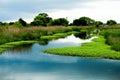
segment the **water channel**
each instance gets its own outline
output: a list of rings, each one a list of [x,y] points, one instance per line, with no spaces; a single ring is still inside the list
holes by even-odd
[[[42,52],[43,50],[51,48],[59,47],[74,46],[78,46],[85,42],[90,42],[92,38],[90,39],[85,39],[85,40],[77,38],[73,35],[68,36],[68,37],[50,41],[48,44],[44,45],[39,44],[41,43],[35,43],[33,44],[20,47],[16,47],[12,49],[10,49],[6,51],[2,54],[0,56],[0,80],[120,80],[120,61],[118,60],[100,59],[94,59],[77,57],[67,56],[63,56],[48,54]]]

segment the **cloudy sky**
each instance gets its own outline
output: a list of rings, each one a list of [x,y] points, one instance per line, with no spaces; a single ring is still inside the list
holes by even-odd
[[[62,17],[66,18],[66,16],[71,23],[73,21],[71,20],[84,16],[86,16],[96,20],[99,20],[105,22],[110,19],[116,20],[116,21],[120,23],[120,10],[119,12],[120,4],[120,0],[0,0],[0,21],[14,21],[20,19],[18,18],[22,18],[28,22],[31,22],[36,15],[43,12],[48,13],[49,16],[53,18],[58,18]]]

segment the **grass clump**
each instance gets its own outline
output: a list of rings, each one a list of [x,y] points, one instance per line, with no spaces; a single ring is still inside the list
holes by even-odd
[[[3,51],[7,49],[5,48],[10,48],[16,45],[17,44],[19,45],[18,41],[19,42],[21,43],[19,44],[25,44],[23,43],[22,42],[30,40],[40,41],[42,40],[48,40],[44,42],[41,43],[43,44],[47,44],[47,42],[49,40],[56,39],[61,37],[65,37],[73,32],[75,33],[72,29],[71,27],[56,26],[52,27],[53,26],[49,27],[40,27],[42,26],[34,27],[36,26],[30,27],[21,27],[7,26],[3,26],[5,27],[0,27],[0,52],[4,52]]]
[[[65,33],[58,33],[51,35],[41,36],[41,39],[46,39],[50,40],[54,39],[63,38],[71,34],[77,33],[79,32],[73,31]]]
[[[72,29],[68,27],[59,27],[61,26],[57,27],[58,26],[54,27],[56,26],[52,27],[34,27],[36,26],[30,27],[16,27],[10,26],[6,26],[4,27],[0,27],[0,44],[4,44],[4,43],[16,41],[29,40],[40,40],[41,38],[41,36],[48,36],[58,33],[64,33],[72,31]]]
[[[120,51],[120,29],[108,29],[104,31],[104,35],[106,39],[106,43],[110,45],[111,47],[111,49],[118,51]]]
[[[6,50],[6,49],[11,48],[15,46],[25,45],[30,44],[37,42],[38,41],[18,41],[16,42],[11,42],[0,45],[0,53],[1,53]]]
[[[62,37],[64,37],[68,35],[65,33],[56,33],[56,34],[45,36],[41,36],[41,39],[49,39],[47,40],[56,39]]]
[[[56,54],[60,55],[75,56],[87,57],[102,58],[116,59],[120,59],[120,52],[119,52],[112,50],[111,51],[111,46],[105,44],[105,38],[102,36],[98,37],[100,38],[94,39],[94,41],[93,42],[87,43],[82,44],[82,46],[70,47],[58,48],[50,49],[43,51],[46,53]]]

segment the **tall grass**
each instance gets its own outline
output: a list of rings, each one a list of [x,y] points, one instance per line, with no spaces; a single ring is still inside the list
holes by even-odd
[[[57,38],[62,37],[67,35],[64,34],[68,33],[67,34],[71,32],[72,31],[73,31],[71,27],[65,27],[61,26],[57,27],[59,26],[49,27],[40,27],[42,26],[37,27],[33,26],[34,27],[21,27],[5,26],[0,26],[0,53],[7,49],[8,48],[10,48],[16,46],[16,44],[20,45],[25,43],[26,45],[28,40],[28,42],[31,41],[29,42],[33,41],[34,42],[39,41],[40,44],[45,45],[49,42],[48,41],[51,37],[49,39],[49,35],[50,37],[51,35],[53,40],[54,38],[53,39],[54,35],[56,39],[57,36]],[[43,39],[41,38],[46,36],[48,39],[44,38],[46,39]],[[12,45],[10,44],[8,43],[12,43]],[[22,41],[24,42],[21,42]]]
[[[111,45],[111,47],[113,50],[120,51],[120,29],[108,29],[104,31],[104,35],[106,39],[106,43],[110,45]]]
[[[4,43],[16,41],[27,40],[40,40],[41,38],[41,36],[51,36],[57,33],[67,33],[73,31],[75,30],[71,27],[56,26],[52,27],[40,27],[42,26],[34,27],[36,26],[30,27],[20,27],[6,26],[2,27],[4,26],[0,26],[0,44],[4,44]],[[62,35],[57,35],[58,37]]]

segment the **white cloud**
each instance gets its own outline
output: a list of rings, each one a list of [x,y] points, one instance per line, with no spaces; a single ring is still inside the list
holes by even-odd
[[[105,22],[110,19],[113,19],[119,22],[120,18],[119,19],[120,15],[119,16],[120,12],[119,10],[120,4],[119,6],[120,2],[120,1],[116,0],[115,1],[113,0],[95,0],[97,1],[84,3],[82,4],[83,8],[79,7],[79,3],[78,4],[77,3],[78,7],[75,8],[70,10],[61,10],[54,12],[49,13],[51,17],[52,16],[53,18],[62,17],[68,17],[68,18],[72,23],[72,20],[83,16],[87,16],[96,20],[99,20]]]
[[[0,0],[0,11],[1,9],[0,18],[1,21],[16,20],[22,17],[24,19],[28,21],[29,22],[31,22],[35,16],[41,12],[45,12],[49,14],[51,17],[56,18],[64,17],[65,18],[67,17],[70,22],[74,21],[72,20],[83,16],[87,16],[96,20],[99,20],[105,22],[110,19],[113,19],[120,23],[119,18],[120,11],[119,10],[120,5],[120,0],[70,0],[72,1],[66,0],[59,0],[61,1],[55,0],[50,0],[52,1],[46,0],[35,0],[37,1],[30,0],[32,1],[26,0]],[[29,5],[26,5],[27,4]]]

